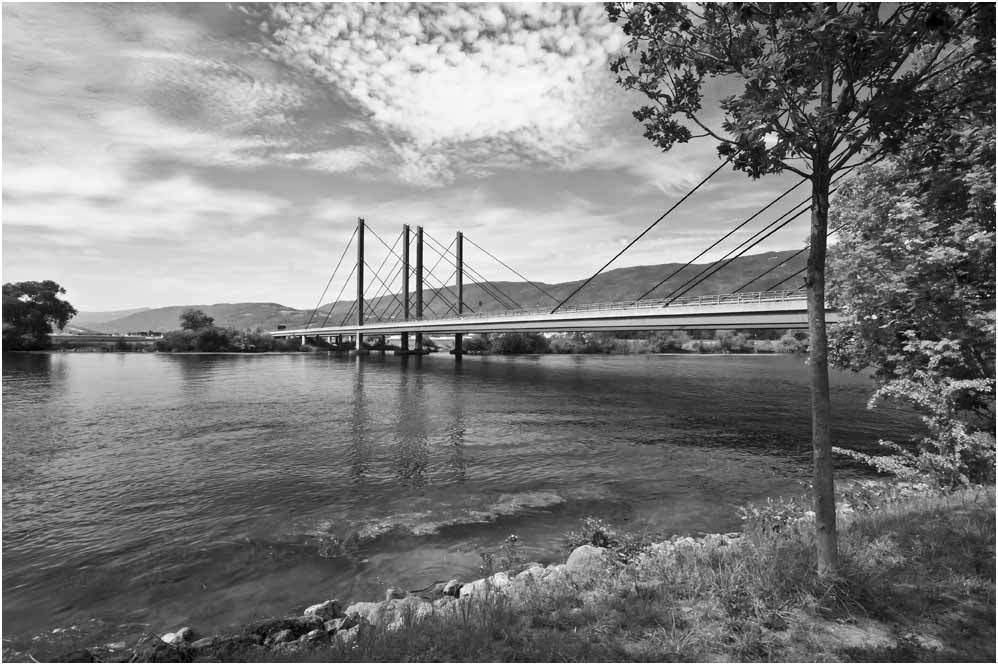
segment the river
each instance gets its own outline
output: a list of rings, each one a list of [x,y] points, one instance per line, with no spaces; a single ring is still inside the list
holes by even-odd
[[[809,397],[802,357],[717,355],[467,357],[458,365],[449,355],[402,358],[375,354],[361,359],[316,354],[248,355],[90,354],[3,354],[3,620],[5,636],[64,626],[94,617],[111,622],[136,622],[161,632],[188,624],[204,631],[290,611],[327,598],[378,600],[388,584],[415,590],[438,580],[480,577],[481,553],[497,549],[508,535],[518,535],[518,556],[544,562],[566,557],[564,534],[590,515],[636,529],[665,534],[737,530],[737,505],[799,490],[809,471]],[[910,435],[917,425],[911,413],[889,408],[865,409],[872,385],[868,377],[832,373],[835,444],[870,450],[878,437]]]

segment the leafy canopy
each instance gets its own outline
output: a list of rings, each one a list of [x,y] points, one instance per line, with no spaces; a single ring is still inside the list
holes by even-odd
[[[210,328],[214,326],[214,319],[199,309],[191,309],[182,313],[180,317],[181,329],[195,331]]]
[[[880,441],[893,454],[874,458],[849,451],[841,451],[903,477],[933,478],[945,486],[993,481],[995,452],[995,152],[995,45],[993,24],[965,49],[978,53],[968,70],[942,75],[933,84],[939,111],[909,139],[895,157],[865,169],[843,187],[832,211],[832,223],[841,227],[840,239],[830,253],[829,301],[839,309],[840,322],[832,338],[833,360],[840,366],[856,370],[872,368],[880,386],[870,405],[886,399],[909,402],[921,413],[928,432],[912,450],[889,441]]]
[[[3,346],[5,350],[26,350],[47,348],[50,344],[49,337],[53,331],[53,325],[61,330],[77,311],[70,303],[59,298],[66,290],[57,283],[49,280],[39,282],[33,281],[3,284]]]
[[[619,22],[629,39],[629,52],[611,64],[621,86],[642,92],[651,102],[633,113],[646,126],[645,136],[665,150],[700,136],[716,139],[719,155],[730,158],[734,167],[754,177],[787,170],[809,178],[817,164],[832,175],[862,150],[895,148],[913,128],[924,122],[934,102],[925,85],[939,74],[966,66],[966,54],[954,53],[951,41],[982,20],[977,6],[918,3],[883,5],[876,3],[739,3],[655,4],[608,3],[609,20]],[[704,110],[704,83],[711,79],[742,82],[742,92],[719,100],[723,118],[719,127]],[[827,83],[831,97],[822,100],[822,83]]]

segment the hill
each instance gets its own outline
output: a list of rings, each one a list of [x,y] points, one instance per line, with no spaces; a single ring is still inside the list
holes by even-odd
[[[123,318],[135,313],[149,310],[151,308],[146,307],[121,310],[99,312],[89,311],[78,311],[72,320],[73,325],[85,329],[94,324],[98,324],[117,319]]]
[[[101,313],[89,312],[83,322],[75,317],[72,324],[103,332],[162,331],[179,328],[179,316],[187,309],[200,309],[215,320],[216,325],[247,329],[275,330],[279,323],[291,328],[304,327],[311,315],[311,310],[299,310],[276,303],[221,303],[223,304],[177,306],[135,311],[124,316],[96,321]],[[665,297],[710,264],[696,264],[680,269],[682,264],[673,263],[621,268],[604,272],[571,299],[570,304],[621,301],[635,299],[660,280],[678,270],[677,274],[649,294],[647,298]],[[486,286],[474,283],[465,283],[464,298],[467,312],[492,312],[518,308],[552,307],[585,281],[583,280],[554,284],[536,283],[536,287],[521,281],[493,282]],[[778,264],[794,252],[787,251],[765,253],[741,257],[691,289],[687,295],[700,295],[732,292],[757,275]],[[341,301],[321,306],[312,321],[312,326],[335,325],[356,319],[352,301]],[[451,290],[440,293],[441,289],[423,289],[424,315],[441,317],[455,298]],[[804,264],[801,257],[774,271],[750,286],[747,291],[762,290],[795,273]],[[367,311],[391,313],[393,309],[400,309],[398,294],[367,301]],[[802,279],[798,276],[778,288],[800,287]],[[503,305],[490,295],[497,289],[502,292]],[[537,287],[546,291],[551,297],[544,294]]]

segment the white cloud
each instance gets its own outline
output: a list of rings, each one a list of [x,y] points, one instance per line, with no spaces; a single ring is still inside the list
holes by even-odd
[[[343,4],[332,6],[285,4],[275,6],[266,27],[273,28],[274,50],[286,61],[329,82],[371,118],[371,122],[397,139],[393,146],[402,162],[400,172],[402,179],[423,184],[450,181],[467,160],[465,152],[478,142],[488,142],[494,152],[511,153],[545,162],[559,161],[593,143],[608,97],[614,85],[606,67],[607,57],[623,44],[623,34],[606,20],[601,6],[472,5],[365,5]]]

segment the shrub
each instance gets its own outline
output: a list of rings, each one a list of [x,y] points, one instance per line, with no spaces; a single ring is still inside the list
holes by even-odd
[[[915,450],[910,450],[892,441],[880,440],[879,444],[892,452],[888,455],[874,456],[847,449],[833,448],[837,452],[867,463],[881,471],[893,474],[902,480],[928,480],[942,487],[953,488],[981,483],[993,483],[995,479],[995,433],[976,428],[973,415],[960,408],[962,403],[977,402],[994,394],[994,381],[981,379],[958,380],[927,370],[917,370],[912,378],[895,379],[884,384],[871,397],[869,409],[884,399],[893,398],[907,401],[923,412],[922,419],[929,433],[915,442]]]

